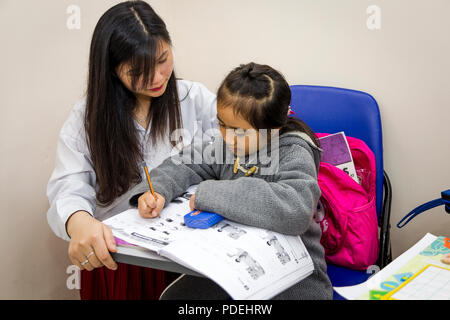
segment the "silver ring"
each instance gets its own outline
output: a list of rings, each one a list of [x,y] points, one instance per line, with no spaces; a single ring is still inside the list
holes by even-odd
[[[85,261],[81,262],[81,266],[83,266],[89,262],[89,261],[87,258]]]
[[[87,256],[87,257],[85,258],[90,259],[88,258],[94,254],[94,251],[91,251]]]

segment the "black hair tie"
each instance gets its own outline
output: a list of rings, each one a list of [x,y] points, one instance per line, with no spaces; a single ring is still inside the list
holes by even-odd
[[[247,70],[245,74],[245,77],[248,77],[250,79],[254,79],[256,78],[254,74],[252,74],[253,68],[254,70],[254,65],[252,64],[250,65],[249,65]]]

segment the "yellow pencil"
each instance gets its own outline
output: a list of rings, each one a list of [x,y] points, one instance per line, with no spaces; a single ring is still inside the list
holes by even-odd
[[[149,187],[152,193],[155,200],[156,202],[157,198],[154,192],[151,182],[149,174],[148,169],[145,163],[144,164],[144,168],[146,173],[147,181],[149,185]]]

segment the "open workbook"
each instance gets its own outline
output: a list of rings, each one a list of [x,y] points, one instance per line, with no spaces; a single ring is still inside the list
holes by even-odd
[[[270,299],[305,278],[313,272],[313,262],[300,237],[285,235],[271,231],[244,225],[226,219],[207,229],[192,229],[185,226],[183,216],[189,212],[189,197],[195,192],[196,186],[191,186],[184,195],[171,202],[161,213],[160,217],[152,219],[144,219],[140,217],[137,209],[131,209],[103,221],[107,225],[111,228],[114,236],[127,242],[155,252],[211,279],[219,285],[234,299]]]

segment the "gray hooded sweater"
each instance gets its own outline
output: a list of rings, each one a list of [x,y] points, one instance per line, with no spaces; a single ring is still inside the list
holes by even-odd
[[[310,255],[314,264],[314,273],[273,298],[276,299],[332,299],[332,286],[326,272],[326,266],[323,247],[320,243],[321,231],[319,224],[314,221],[313,216],[321,193],[317,181],[321,151],[306,134],[299,132],[287,132],[280,136],[277,143],[264,146],[256,153],[239,160],[241,169],[234,173],[236,156],[227,148],[221,136],[212,142],[188,146],[180,153],[167,159],[159,166],[149,172],[154,191],[164,196],[167,204],[184,193],[189,186],[198,184],[194,203],[196,209],[218,213],[228,219],[240,223],[270,230],[289,235],[299,235]],[[205,297],[210,299],[226,297],[223,290],[213,282],[208,280],[196,281],[190,276],[185,276],[173,284],[163,295],[171,299],[192,299]],[[148,183],[144,180],[131,191],[130,205],[137,206],[137,198],[148,190]],[[243,172],[255,166],[259,167],[256,172],[248,176]],[[195,288],[191,287],[187,293],[183,289],[190,283],[196,283]]]

